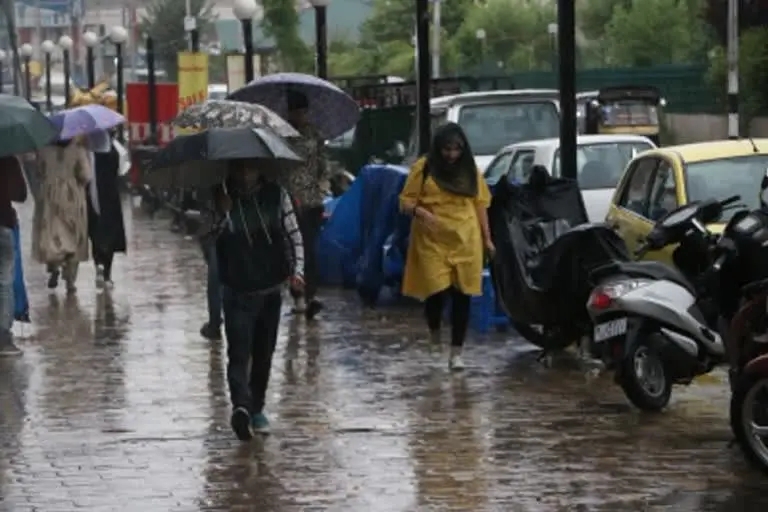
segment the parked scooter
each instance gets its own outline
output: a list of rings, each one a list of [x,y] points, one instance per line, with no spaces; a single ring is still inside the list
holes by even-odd
[[[734,219],[741,219],[746,212],[736,214],[721,238],[706,229],[707,224],[717,221],[725,210],[740,207],[738,195],[722,201],[710,200],[690,203],[671,212],[658,221],[635,255],[641,257],[647,252],[679,243],[674,253],[675,268],[654,261],[615,262],[593,271],[592,280],[600,281],[602,276],[616,276],[593,290],[587,305],[594,327],[592,355],[603,360],[608,368],[615,370],[615,379],[633,404],[642,410],[659,411],[668,404],[673,384],[689,384],[695,377],[709,372],[717,365],[727,362],[726,349],[722,336],[738,306],[739,288],[733,289],[733,283],[738,282],[734,272],[741,270],[746,263],[738,260],[729,232],[734,229]]]

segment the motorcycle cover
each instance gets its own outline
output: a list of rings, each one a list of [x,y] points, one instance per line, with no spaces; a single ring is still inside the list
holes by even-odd
[[[593,285],[588,279],[590,270],[616,259],[629,260],[629,255],[624,243],[615,232],[603,224],[588,224],[586,212],[577,182],[571,180],[548,178],[536,183],[519,185],[503,180],[497,185],[489,212],[489,222],[497,251],[492,270],[497,296],[513,322],[547,326],[570,326],[589,322],[585,306]]]

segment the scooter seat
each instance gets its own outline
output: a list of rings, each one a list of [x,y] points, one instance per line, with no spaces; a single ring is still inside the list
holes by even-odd
[[[667,280],[675,283],[685,288],[695,296],[697,293],[695,287],[680,271],[675,268],[656,261],[633,261],[629,262],[614,262],[608,265],[595,269],[592,273],[592,278],[597,279],[614,274],[622,274],[629,277],[640,278],[649,278],[655,280]]]

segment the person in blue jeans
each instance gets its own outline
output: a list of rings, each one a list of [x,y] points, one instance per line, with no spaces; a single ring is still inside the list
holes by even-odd
[[[200,333],[203,337],[212,341],[220,341],[222,337],[221,329],[222,325],[222,308],[221,285],[219,280],[215,238],[219,224],[223,221],[220,203],[224,195],[223,186],[217,185],[210,190],[211,197],[206,201],[206,206],[199,236],[203,254],[207,267],[206,292],[207,301],[208,319],[200,329]]]
[[[228,358],[227,377],[232,405],[231,426],[239,439],[244,441],[252,438],[254,432],[267,433],[270,425],[263,411],[281,315],[282,293],[285,284],[289,282],[292,290],[301,290],[304,285],[304,247],[291,197],[279,184],[264,177],[253,164],[243,161],[233,161],[226,187],[228,194],[221,201],[221,211],[226,213],[226,221],[215,239],[219,278],[222,284],[223,306]]]
[[[27,194],[27,188],[19,161],[13,156],[0,158],[0,357],[16,355],[21,353],[14,343],[11,329],[14,318],[14,292],[13,288],[14,276],[14,229],[18,223],[16,213],[12,206],[12,202],[22,202],[26,200]]]

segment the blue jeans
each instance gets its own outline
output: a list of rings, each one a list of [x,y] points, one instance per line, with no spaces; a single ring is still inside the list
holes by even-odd
[[[10,341],[11,337],[11,329],[14,317],[14,293],[13,289],[14,275],[14,245],[13,230],[6,227],[0,227],[0,343]]]
[[[207,265],[207,282],[206,287],[208,312],[209,318],[208,322],[210,326],[217,329],[221,327],[222,319],[222,303],[221,286],[218,271],[218,265],[215,242],[211,241],[203,243],[203,249],[204,255]]]

